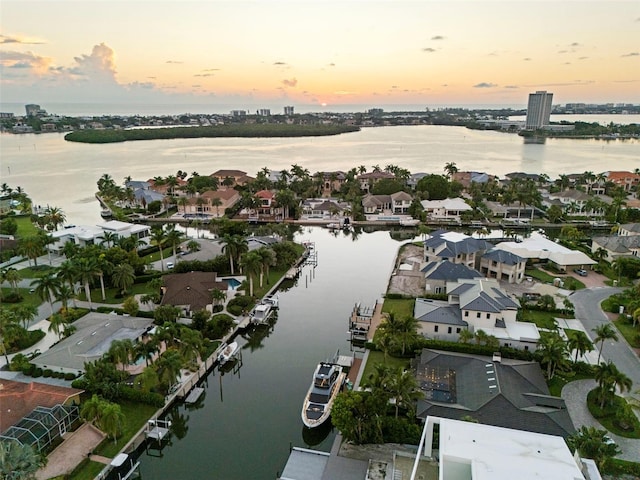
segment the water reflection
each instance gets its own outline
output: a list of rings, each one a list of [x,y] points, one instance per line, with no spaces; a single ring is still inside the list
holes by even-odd
[[[307,447],[314,447],[320,445],[323,441],[327,439],[329,435],[333,432],[333,427],[330,421],[326,421],[326,422],[317,427],[312,429],[305,426],[303,426],[301,435],[304,442]]]

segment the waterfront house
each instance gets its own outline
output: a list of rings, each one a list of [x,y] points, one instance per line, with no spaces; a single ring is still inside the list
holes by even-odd
[[[606,253],[605,260],[612,262],[620,257],[633,257],[640,258],[640,234],[634,234],[636,235],[618,236],[611,236],[595,237],[592,239],[591,252],[595,255],[601,247]]]
[[[412,480],[426,479],[485,480],[539,480],[603,480],[593,459],[585,459],[571,452],[563,435],[545,434],[517,428],[508,428],[436,416],[429,414],[424,420],[423,430],[417,450],[400,445],[353,446],[338,436],[330,453],[298,447],[293,447],[279,480],[360,480],[390,478]],[[533,406],[532,411],[551,412],[555,407],[547,405]],[[529,415],[528,421],[538,420],[536,415]],[[466,415],[461,411],[458,419]],[[492,365],[490,358],[485,365]],[[551,422],[555,419],[550,412]]]
[[[445,259],[444,260],[434,261],[428,263],[423,266],[420,271],[425,275],[425,294],[447,294],[446,288],[447,283],[455,282],[462,279],[482,278],[482,274],[474,269],[460,263],[456,263]]]
[[[586,268],[597,263],[584,253],[580,251],[569,249],[540,235],[532,234],[532,236],[517,242],[500,242],[495,247],[496,249],[505,250],[515,254],[525,259],[533,259],[550,263],[559,271],[565,272],[573,267],[580,268]]]
[[[360,184],[361,190],[367,193],[369,193],[372,186],[384,179],[391,180],[395,179],[395,175],[391,173],[383,171],[374,171],[372,172],[364,173],[356,177],[356,179]]]
[[[31,360],[31,363],[44,370],[48,369],[56,372],[69,373],[80,375],[84,372],[85,364],[99,359],[107,352],[114,340],[131,339],[134,343],[144,340],[153,324],[153,319],[91,312],[73,323],[76,331],[56,344],[46,351]]]
[[[607,181],[611,182],[618,186],[623,188],[626,192],[630,192],[636,189],[640,183],[640,174],[627,171],[610,171],[606,173]]]
[[[332,172],[319,172],[322,176],[323,182],[321,197],[331,197],[334,192],[339,192],[346,179],[346,174],[341,171],[334,171]]]
[[[409,194],[403,191],[399,191],[390,195],[380,195],[366,194],[362,200],[362,204],[365,215],[397,215],[399,214],[406,215],[411,204],[413,197]]]
[[[565,213],[571,216],[583,216],[587,215],[594,216],[600,216],[604,215],[605,207],[613,201],[610,197],[603,195],[590,195],[579,190],[571,189],[553,193],[549,193],[543,202],[547,207],[555,204],[561,207]],[[592,206],[598,198],[596,207]]]
[[[207,272],[191,271],[193,272],[168,274],[162,277],[163,280],[161,305],[170,305],[181,308],[185,317],[190,317],[193,312],[205,309],[211,311],[213,304],[211,292],[215,289],[226,292],[228,288],[227,282],[218,279],[216,272]]]
[[[304,200],[301,204],[301,213],[300,218],[306,220],[331,220],[348,216],[347,214],[350,210],[350,205],[346,202],[342,202],[334,198],[312,198]]]
[[[73,226],[67,227],[61,230],[53,231],[50,235],[53,241],[47,248],[53,253],[61,254],[64,246],[67,242],[72,242],[81,247],[95,244],[99,244],[103,242],[105,233],[113,234],[118,238],[124,238],[133,237],[141,241],[145,246],[149,245],[151,233],[151,227],[147,225],[127,223],[115,220],[111,220],[100,225],[92,226]]]
[[[534,361],[503,359],[498,355],[490,357],[425,349],[414,362],[417,381],[425,397],[418,401],[417,416],[423,419],[432,416],[454,419],[470,416],[482,424],[566,438],[576,432],[563,399],[551,396],[539,364]]]
[[[463,212],[471,211],[472,207],[459,197],[455,198],[448,198],[441,200],[423,200],[421,204],[429,220],[438,221],[450,221],[456,223],[461,223],[461,216]]]
[[[424,241],[424,262],[430,262],[444,260],[448,260],[454,263],[459,263],[471,268],[476,268],[479,264],[479,257],[486,251],[490,250],[493,246],[489,242],[471,237],[467,235],[457,232],[442,230],[438,230],[431,233],[428,238]]]
[[[480,264],[480,272],[488,278],[494,278],[511,283],[521,283],[524,278],[526,263],[526,259],[505,250],[497,249],[493,249],[481,255]]]
[[[504,346],[529,350],[535,350],[540,337],[536,324],[516,321],[516,316],[520,305],[516,299],[506,294],[495,279],[473,278],[446,283],[448,301],[417,298],[414,307],[414,316],[420,323],[420,331],[425,337],[449,341],[458,341],[461,331],[466,328],[475,334],[481,329],[488,335],[493,335]]]
[[[617,233],[618,236],[636,236],[640,235],[640,223],[629,223],[625,224],[622,224],[618,226]]]
[[[236,185],[242,186],[255,179],[252,177],[248,176],[246,172],[240,170],[222,169],[211,174],[210,176],[216,178],[220,186],[225,186],[232,187]]]
[[[459,171],[452,174],[452,180],[462,184],[467,191],[473,183],[485,184],[489,182],[494,181],[496,177],[487,173],[481,172],[465,171],[463,172]]]
[[[182,204],[182,201],[178,203],[178,213],[182,213],[185,217],[194,216],[219,217],[223,216],[226,209],[234,206],[240,199],[240,195],[238,191],[232,188],[223,188],[216,190],[208,190],[196,196],[186,199],[186,204]]]

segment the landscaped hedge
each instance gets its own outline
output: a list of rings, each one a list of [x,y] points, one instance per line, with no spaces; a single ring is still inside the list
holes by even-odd
[[[122,308],[101,306],[96,308],[96,311],[100,313],[104,313],[108,314],[115,311],[118,315],[122,315],[126,313]],[[145,311],[139,310],[135,316],[142,318],[149,318],[153,319],[154,315],[152,311]]]
[[[492,356],[494,352],[499,351],[503,357],[507,358],[530,361],[534,359],[534,354],[530,351],[501,346],[497,350],[493,347],[471,343],[453,342],[438,340],[425,339],[420,342],[419,348],[416,352],[417,355],[424,348],[447,351],[453,351],[463,353],[473,354],[487,356]]]
[[[12,349],[14,352],[24,350],[32,346],[41,340],[46,335],[44,331],[40,330],[29,330],[24,332],[24,335],[20,336],[12,346]],[[9,353],[13,353],[11,350]]]
[[[126,386],[120,385],[118,398],[148,404],[160,408],[164,405],[164,396],[153,392],[145,392]]]

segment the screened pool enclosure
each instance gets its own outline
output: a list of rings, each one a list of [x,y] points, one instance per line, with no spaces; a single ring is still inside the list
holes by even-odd
[[[37,407],[17,423],[9,428],[0,435],[0,441],[7,440],[13,440],[18,442],[22,445],[28,445],[41,452],[49,449],[52,445],[56,445],[61,437],[68,431],[72,430],[79,418],[79,410],[77,406],[60,404],[52,407]]]

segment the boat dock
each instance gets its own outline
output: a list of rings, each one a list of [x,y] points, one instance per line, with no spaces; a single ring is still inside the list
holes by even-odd
[[[185,401],[186,404],[193,404],[197,402],[204,392],[204,388],[200,387],[195,387],[189,394],[186,398]]]
[[[361,344],[372,339],[375,331],[375,326],[379,323],[379,319],[381,312],[382,304],[376,300],[376,303],[371,307],[363,307],[360,303],[356,303],[349,318],[348,332],[350,336],[349,340],[353,343],[353,342]]]
[[[154,440],[160,442],[168,435],[171,422],[166,420],[150,419],[147,423],[145,434],[146,438]]]

